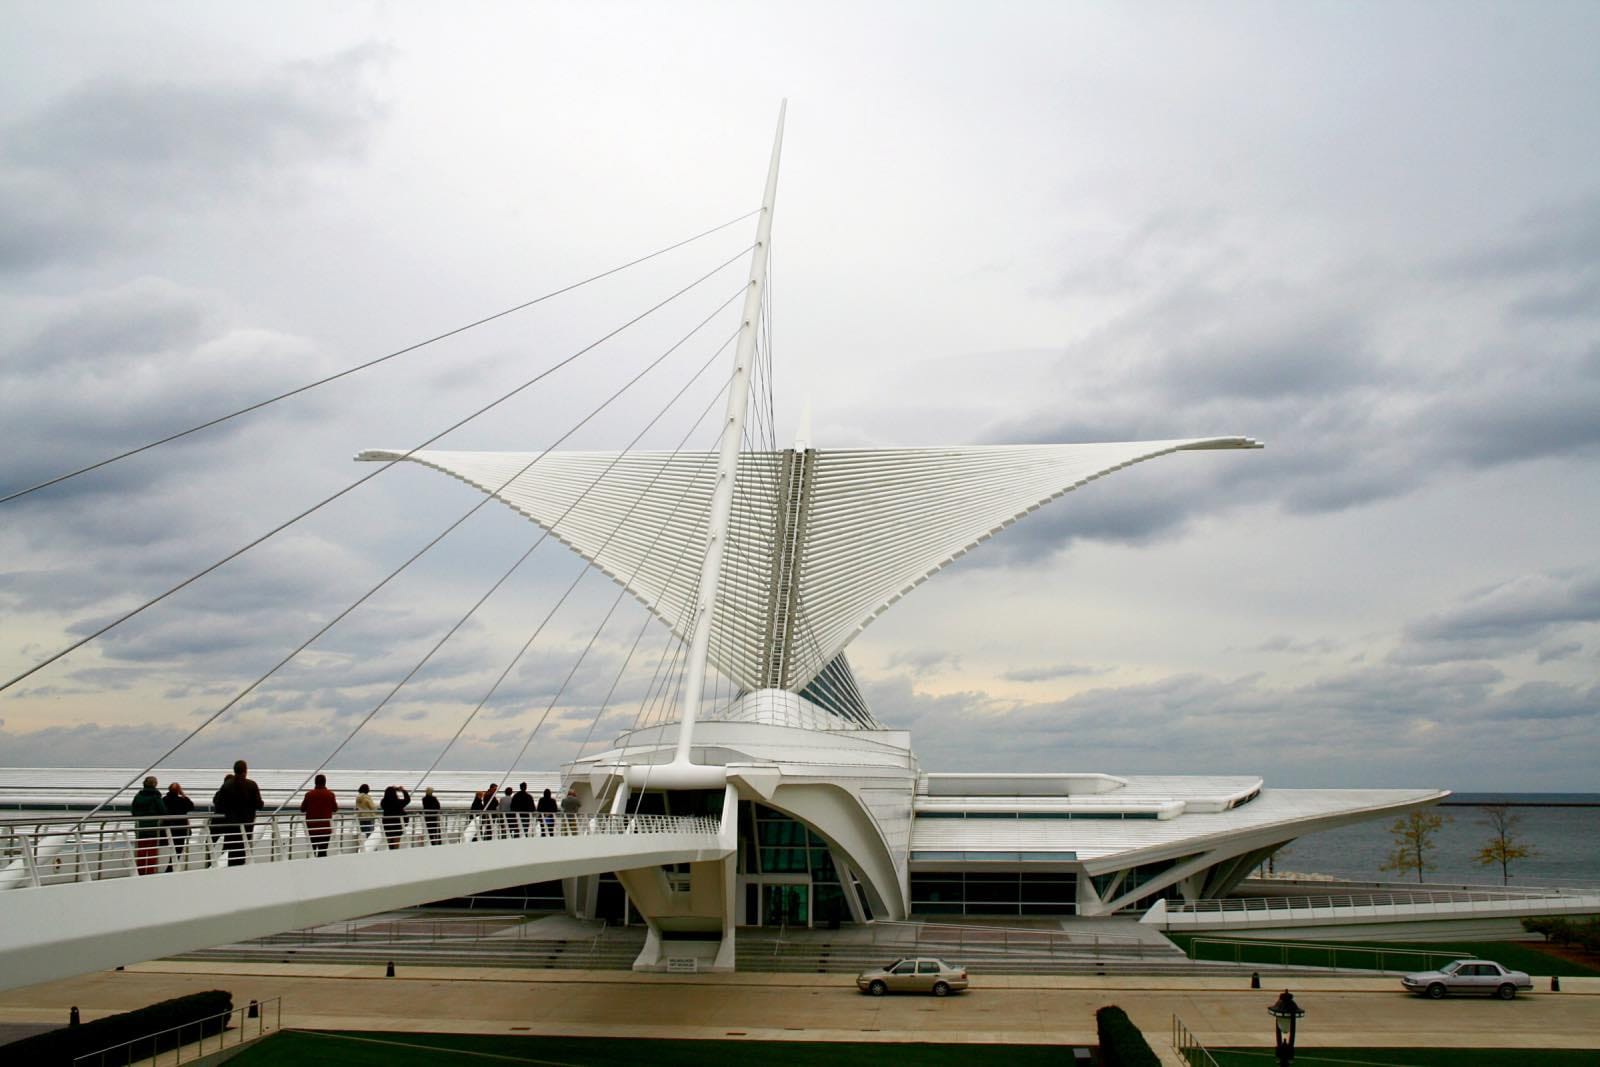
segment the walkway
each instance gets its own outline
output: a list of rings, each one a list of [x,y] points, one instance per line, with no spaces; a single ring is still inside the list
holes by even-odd
[[[391,850],[382,845],[381,829],[369,835],[340,834],[345,853],[312,859],[298,815],[261,822],[246,866],[227,867],[221,847],[207,852],[203,841],[170,873],[131,877],[131,850],[111,840],[122,830],[99,829],[93,842],[82,841],[51,824],[42,829],[11,825],[11,846],[22,852],[7,871],[20,886],[0,894],[6,920],[0,926],[0,990],[182,952],[500,888],[610,871],[722,859],[736,848],[735,805],[730,805],[728,819],[654,816],[586,816],[574,821],[566,834],[507,836],[502,823],[491,840],[478,839],[476,820],[462,819],[442,834],[438,848],[414,836],[409,846]]]
[[[942,1001],[918,997],[866,998],[856,993],[849,977],[744,973],[688,976],[402,966],[395,979],[384,979],[382,966],[152,963],[0,994],[0,1023],[63,1022],[74,1003],[90,1018],[205,988],[228,988],[237,1002],[283,996],[283,1024],[292,1027],[507,1034],[513,1033],[684,1038],[1086,1044],[1095,1041],[1093,1011],[1108,1002],[1123,1006],[1160,1049],[1175,1012],[1209,1045],[1259,1045],[1270,1039],[1266,1009],[1276,991],[1249,989],[1245,979],[976,976],[972,993]],[[1314,1046],[1537,1047],[1600,1047],[1600,979],[1563,979],[1562,993],[1539,991],[1510,1002],[1458,999],[1430,1002],[1401,993],[1392,979],[1304,978],[1291,987],[1307,1012],[1301,1040]]]

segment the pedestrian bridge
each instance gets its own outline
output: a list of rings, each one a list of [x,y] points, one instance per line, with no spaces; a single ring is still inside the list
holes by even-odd
[[[622,814],[554,816],[444,812],[435,824],[414,813],[397,831],[396,847],[390,848],[381,815],[364,828],[355,813],[337,813],[326,856],[314,856],[302,814],[284,812],[257,820],[241,865],[229,867],[224,838],[197,819],[187,840],[175,841],[169,829],[158,830],[151,874],[137,875],[133,825],[128,815],[0,820],[0,989],[13,988],[212,946],[510,886],[607,872],[723,859],[737,850],[737,804],[727,804],[721,818]]]

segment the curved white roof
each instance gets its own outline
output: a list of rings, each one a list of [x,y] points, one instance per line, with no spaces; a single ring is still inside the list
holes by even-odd
[[[782,686],[798,691],[892,604],[945,566],[1045,503],[1116,470],[1180,450],[1260,448],[1248,437],[1216,437],[1178,440],[1085,444],[813,451],[804,479],[791,480],[794,452],[748,452],[740,455],[731,530],[708,655],[713,666],[747,690],[771,686],[771,646],[785,640]],[[715,476],[714,453],[612,452],[518,453],[372,450],[357,458],[382,462],[404,458],[435,468],[494,496],[540,525],[629,590],[680,636],[688,635]],[[780,628],[770,623],[782,611],[792,612]]]

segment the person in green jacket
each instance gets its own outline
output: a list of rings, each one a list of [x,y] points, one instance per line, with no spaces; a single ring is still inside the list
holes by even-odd
[[[158,780],[154,775],[144,779],[144,788],[135,796],[130,809],[135,819],[135,844],[134,851],[137,875],[154,874],[157,864],[157,859],[167,808],[158,787]]]

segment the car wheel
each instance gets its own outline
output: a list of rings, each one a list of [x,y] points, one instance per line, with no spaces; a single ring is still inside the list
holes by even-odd
[[[1429,985],[1426,990],[1426,995],[1431,999],[1441,999],[1446,995],[1446,990],[1443,984],[1435,982]]]
[[[1501,1000],[1511,1000],[1515,998],[1517,990],[1514,984],[1506,983],[1498,987],[1496,994]]]
[[[868,987],[868,993],[873,996],[883,996],[887,991],[886,983],[881,980],[873,980]]]
[[[933,995],[937,997],[946,997],[950,992],[950,988],[948,984],[942,981],[934,983],[932,990]]]

